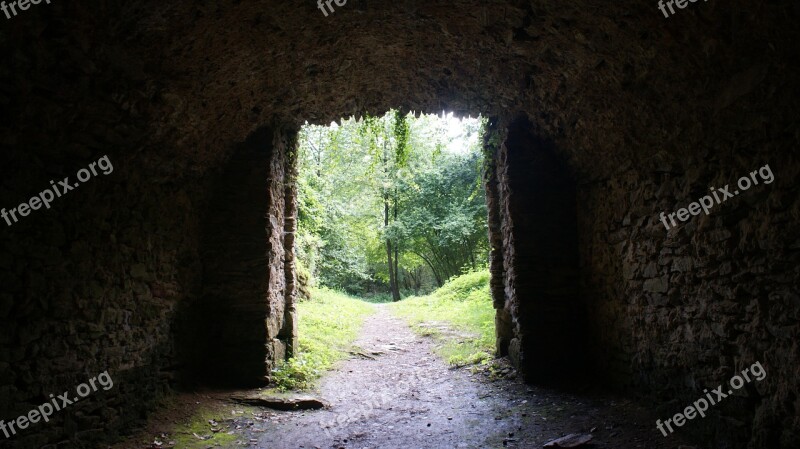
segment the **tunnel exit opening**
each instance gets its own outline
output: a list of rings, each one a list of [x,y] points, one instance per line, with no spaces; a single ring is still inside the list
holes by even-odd
[[[298,355],[275,371],[276,382],[295,387],[292,377],[304,379],[310,363],[323,370],[337,356],[358,333],[362,307],[349,300],[354,298],[373,303],[396,303],[396,312],[416,325],[419,332],[434,332],[424,326],[462,330],[461,341],[440,341],[441,354],[453,364],[473,363],[489,359],[495,354],[494,312],[489,291],[487,212],[483,182],[485,121],[481,118],[459,118],[451,114],[407,114],[393,110],[382,116],[343,119],[328,126],[305,125],[299,132],[297,147],[297,231],[294,238],[298,279]]]
[[[400,299],[399,291],[416,294],[429,292],[465,270],[477,269],[485,261],[487,252],[484,196],[481,184],[483,157],[481,146],[481,119],[459,119],[451,115],[406,115],[391,111],[384,116],[346,119],[328,126],[305,125],[300,132],[298,147],[298,223],[297,243],[299,268],[312,282],[360,296],[370,296],[388,292],[394,302]]]

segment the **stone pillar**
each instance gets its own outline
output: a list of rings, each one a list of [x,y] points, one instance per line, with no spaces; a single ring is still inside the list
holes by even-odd
[[[296,133],[279,128],[274,132],[272,145],[273,151],[269,166],[268,191],[268,215],[267,227],[268,251],[267,255],[269,272],[267,291],[268,300],[267,333],[266,375],[268,379],[272,370],[282,361],[292,356],[296,339],[295,299],[297,290],[294,254],[294,236],[296,228],[296,172]]]
[[[286,280],[285,299],[284,324],[279,336],[286,346],[286,354],[287,358],[294,356],[297,352],[297,327],[296,304],[298,292],[298,280],[295,257],[295,240],[297,225],[297,134],[293,133],[287,136],[289,145],[285,160],[284,167],[286,178],[284,185],[285,220],[284,227],[284,251],[285,255],[284,272]]]
[[[506,306],[506,300],[504,291],[505,273],[503,265],[503,238],[501,228],[500,203],[498,186],[497,159],[504,136],[499,132],[496,119],[492,119],[488,123],[484,137],[484,152],[486,160],[486,167],[484,173],[484,182],[488,213],[488,234],[490,246],[489,260],[491,277],[490,282],[490,290],[496,314],[495,323],[497,356],[508,356],[508,348],[513,335],[511,316]]]

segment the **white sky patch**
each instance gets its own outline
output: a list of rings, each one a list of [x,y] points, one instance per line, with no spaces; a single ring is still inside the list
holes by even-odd
[[[454,116],[452,112],[446,114],[444,113],[437,117],[442,123],[447,142],[446,149],[449,152],[459,154],[465,154],[469,152],[470,148],[477,144],[477,139],[480,137],[478,132],[472,132],[469,136],[466,125],[469,121],[473,128],[477,127],[478,122],[478,118],[467,118],[461,119]]]
[[[463,118],[456,117],[452,112],[447,112],[443,111],[439,114],[422,114],[430,120],[433,120],[434,126],[425,130],[425,133],[431,138],[438,138],[443,145],[444,151],[451,153],[463,155],[469,153],[473,149],[479,147],[481,138],[480,127],[480,118],[471,117]],[[331,129],[337,129],[341,126],[338,121],[333,121],[327,126]],[[304,126],[310,126],[307,121]],[[365,160],[368,160],[369,156],[365,156]],[[348,120],[344,118],[340,120]]]

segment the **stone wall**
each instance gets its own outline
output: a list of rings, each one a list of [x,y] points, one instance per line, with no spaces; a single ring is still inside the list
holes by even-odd
[[[800,240],[797,231],[800,200],[793,185],[798,173],[796,156],[787,151],[767,151],[789,146],[777,138],[754,153],[718,152],[687,155],[685,163],[655,159],[638,167],[623,167],[617,174],[597,180],[576,179],[556,156],[566,152],[543,142],[524,117],[504,126],[504,131],[490,130],[496,137],[485,142],[495,157],[487,176],[493,277],[502,279],[504,289],[492,289],[497,315],[498,351],[509,354],[528,380],[565,379],[564,370],[574,358],[587,358],[595,379],[624,391],[637,393],[666,419],[756,362],[761,362],[768,374],[763,381],[752,383],[710,410],[708,418],[691,422],[682,429],[714,447],[797,447],[800,436],[797,393],[800,376],[796,337],[799,331],[800,297],[797,293]],[[768,164],[776,180],[757,185],[668,231],[660,220],[660,212],[673,213],[728,183],[734,193],[738,179]]]
[[[268,233],[267,243],[269,268],[268,277],[267,357],[264,361],[268,371],[284,360],[296,352],[297,338],[296,300],[297,296],[297,279],[294,254],[294,238],[297,222],[296,195],[296,132],[280,129],[273,137],[273,156],[270,162],[268,184],[269,188]]]
[[[800,423],[796,393],[800,384],[800,355],[797,350],[800,308],[798,263],[800,259],[797,221],[800,205],[795,184],[798,169],[792,155],[760,153],[736,161],[713,158],[674,166],[668,171],[628,170],[605,182],[581,186],[579,203],[584,290],[591,299],[592,349],[595,365],[604,367],[607,381],[625,388],[652,392],[665,419],[703,395],[703,388],[713,389],[759,360],[767,371],[767,378],[744,388],[711,410],[712,425],[689,424],[686,428],[719,447],[734,447],[747,440],[755,447],[797,447],[800,442]],[[731,184],[769,162],[776,180],[771,184],[755,186],[735,197],[669,231],[659,220],[659,213],[676,211],[708,193],[710,187]]]
[[[201,255],[203,264],[203,293],[199,300],[185,306],[184,329],[179,335],[187,364],[187,379],[239,386],[265,384],[277,362],[291,354],[296,334],[293,309],[295,293],[292,240],[295,218],[293,178],[294,163],[293,154],[294,136],[279,127],[262,128],[237,147],[220,172],[210,175],[209,198],[202,217]]]
[[[0,33],[0,49],[9,63],[0,66],[0,104],[6,118],[0,124],[0,207],[10,210],[68,175],[74,183],[77,171],[107,154],[114,169],[109,175],[98,175],[52,203],[52,208],[37,210],[10,227],[0,218],[0,419],[7,422],[62,393],[107,370],[114,382],[112,390],[100,391],[7,439],[0,433],[0,448],[94,447],[138,426],[162,395],[226,364],[206,361],[198,372],[198,355],[230,354],[250,340],[250,350],[228,368],[237,385],[264,383],[273,364],[292,350],[294,338],[292,252],[284,250],[294,226],[292,203],[293,133],[277,125],[268,127],[266,139],[253,144],[263,133],[240,145],[247,134],[216,147],[220,157],[216,166],[198,164],[198,159],[179,157],[176,149],[186,142],[163,125],[178,117],[182,100],[166,93],[155,75],[163,67],[148,62],[125,42],[131,38],[130,15],[137,5],[93,2],[43,4],[5,23]],[[196,315],[203,303],[227,275],[249,268],[260,288],[260,320],[249,320],[250,329]],[[237,204],[228,204],[233,215],[217,215],[231,227],[216,228],[212,211],[226,194],[236,190],[237,182],[241,188]],[[227,325],[223,339],[211,339],[207,323]],[[245,244],[241,260],[221,248]],[[223,303],[205,310],[209,314],[236,309]],[[229,231],[253,231],[238,242]],[[223,260],[231,262],[227,267],[213,264]]]
[[[102,34],[108,25],[92,11],[61,15],[62,7],[55,2],[47,8],[3,23],[0,48],[7,62],[0,69],[0,100],[5,118],[0,124],[0,207],[11,209],[66,177],[75,184],[77,171],[107,155],[114,171],[107,175],[100,174],[53,201],[51,209],[38,209],[11,226],[0,220],[0,419],[7,422],[57,396],[108,370],[115,387],[98,392],[52,416],[50,423],[37,422],[10,439],[0,436],[0,448],[25,449],[58,443],[58,447],[94,447],[136,424],[175,380],[178,371],[172,326],[180,303],[197,292],[200,284],[198,251],[200,194],[195,178],[183,171],[164,147],[148,141],[150,128],[141,115],[148,103],[133,104],[126,92],[135,91],[146,98],[149,87],[137,80],[136,61],[119,61],[112,45],[83,39],[86,28]]]
[[[498,204],[502,226],[489,226],[492,242],[502,239],[502,248],[493,248],[492,275],[503,277],[504,291],[493,290],[497,316],[498,343],[507,343],[507,351],[528,380],[542,381],[552,376],[565,378],[560,370],[577,356],[602,382],[639,395],[665,420],[671,416],[754,363],[761,362],[768,374],[763,381],[752,383],[711,409],[705,421],[692,422],[681,429],[716,447],[792,447],[800,442],[797,393],[800,382],[800,363],[796,340],[800,313],[799,278],[800,244],[797,220],[800,215],[800,201],[794,181],[799,171],[793,153],[760,151],[728,157],[718,153],[688,156],[686,162],[624,169],[606,179],[574,182],[571,174],[545,155],[564,151],[543,145],[525,119],[509,124],[487,179],[488,204]],[[768,164],[776,180],[770,184],[761,183],[668,231],[658,217],[687,206],[716,188],[730,184],[732,194],[738,179]],[[579,259],[562,258],[571,248],[557,246],[570,235],[578,241]],[[557,208],[565,209],[559,222],[552,220]],[[548,207],[541,202],[543,197],[553,201]],[[494,261],[503,259],[502,271]]]
[[[2,222],[0,265],[0,328],[0,419],[11,420],[48,401],[50,394],[59,395],[107,370],[114,382],[112,390],[100,391],[54,415],[49,423],[37,423],[7,440],[0,437],[0,448],[37,448],[58,442],[60,447],[94,447],[139,424],[158,398],[179,384],[223,382],[240,386],[264,384],[275,364],[293,351],[297,333],[293,307],[295,290],[291,236],[294,229],[293,134],[277,126],[257,132],[236,150],[223,169],[204,178],[183,178],[165,170],[171,161],[147,158],[134,160],[125,153],[136,150],[116,134],[131,131],[131,120],[123,111],[105,108],[101,117],[92,113],[97,106],[84,98],[84,110],[107,134],[69,134],[61,138],[59,129],[25,134],[27,140],[15,144],[34,149],[28,153],[13,152],[15,171],[5,170],[0,195],[7,209],[20,203],[67,175],[73,182],[77,171],[107,154],[114,172],[93,178],[52,203],[52,209],[35,211],[11,227]],[[51,149],[67,147],[68,151],[56,154]]]
[[[115,383],[110,391],[100,391],[54,415],[49,423],[35,424],[9,440],[0,437],[0,447],[37,448],[47,443],[62,442],[63,447],[94,447],[97,441],[105,441],[136,422],[174,381],[177,373],[172,324],[179,304],[198,289],[197,223],[192,190],[176,189],[168,180],[142,176],[149,172],[126,157],[120,145],[100,136],[73,136],[69,143],[84,154],[50,155],[36,151],[18,155],[17,173],[6,172],[2,189],[3,205],[14,207],[48,186],[50,180],[75,175],[76,171],[106,153],[115,168],[111,174],[94,178],[54,202],[51,209],[36,211],[11,227],[3,226],[0,241],[2,247],[0,281],[4,288],[0,296],[0,418],[9,421],[49,400],[49,395],[70,391],[73,396],[78,385],[107,370]],[[64,144],[55,132],[32,133],[28,148],[54,149]],[[118,118],[106,112],[103,122],[113,134]]]
[[[503,128],[498,126],[497,118],[488,121],[484,136],[484,155],[485,159],[484,184],[488,215],[487,219],[490,248],[489,256],[490,280],[490,291],[495,311],[496,354],[501,357],[509,356],[509,347],[515,336],[513,319],[510,308],[506,308],[507,302],[505,292],[506,279],[504,261],[504,240],[502,228],[503,224],[498,173],[498,157],[506,135]]]

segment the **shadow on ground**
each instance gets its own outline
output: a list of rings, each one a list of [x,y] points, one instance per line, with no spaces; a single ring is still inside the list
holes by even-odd
[[[385,305],[377,305],[377,313],[368,317],[351,358],[323,379],[314,395],[328,404],[321,410],[278,411],[236,403],[230,399],[244,392],[222,392],[180,395],[152,419],[146,430],[113,449],[238,447],[323,449],[336,448],[540,448],[547,442],[571,433],[592,434],[591,448],[675,448],[685,443],[676,435],[665,438],[654,427],[655,418],[633,403],[606,395],[588,392],[578,394],[525,385],[517,379],[514,370],[502,361],[495,362],[490,369],[477,370],[473,367],[451,368],[435,355],[432,340],[414,334],[402,320],[392,315]],[[191,431],[175,432],[176,425],[192,421]]]

